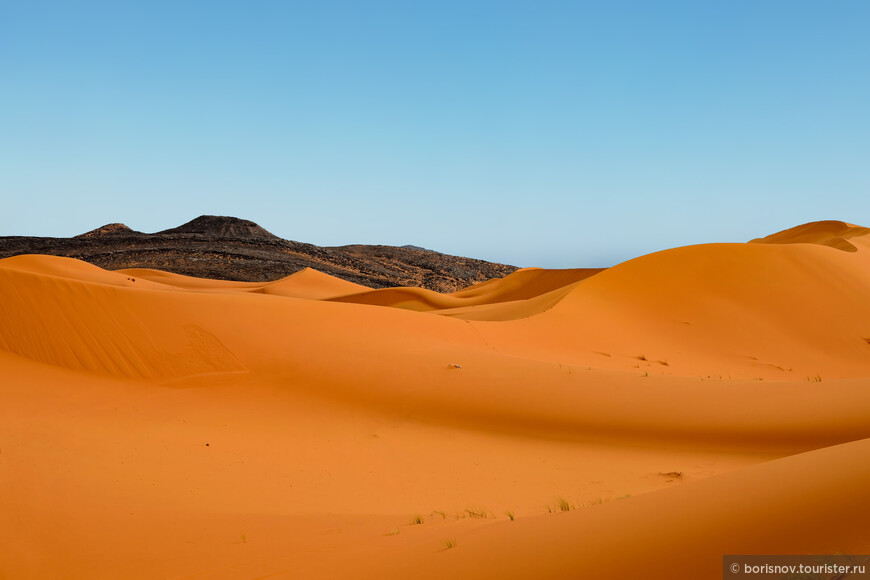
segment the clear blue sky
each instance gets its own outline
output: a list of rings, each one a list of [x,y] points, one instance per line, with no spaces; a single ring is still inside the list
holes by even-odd
[[[746,240],[815,219],[840,219],[870,226],[870,1],[775,0],[586,2],[378,1],[65,0],[57,2],[0,0],[0,235],[73,235],[115,220],[146,232],[172,227],[205,213],[248,217],[282,237],[325,245],[353,243],[415,244],[446,252],[529,266],[561,267],[610,265],[644,253],[691,243]]]

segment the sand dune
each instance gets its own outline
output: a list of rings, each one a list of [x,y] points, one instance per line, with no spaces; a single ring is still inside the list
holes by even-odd
[[[440,553],[422,549],[390,559],[385,548],[381,554],[392,577],[439,578],[578,578],[722,578],[722,554],[866,554],[870,544],[866,523],[870,510],[865,491],[870,487],[870,469],[866,463],[870,440],[864,440],[789,457],[643,496],[586,507],[552,517],[543,515],[467,530],[456,530],[456,549]]]
[[[163,271],[147,269],[124,269],[116,271],[133,277],[159,283],[179,289],[207,292],[225,292],[232,291],[256,293],[317,300],[329,299],[348,294],[354,294],[369,290],[367,287],[325,274],[309,268],[305,269],[273,282],[242,282],[197,278]]]
[[[214,281],[143,269],[109,272],[73,259],[31,255],[0,260],[0,515],[0,578],[574,578],[720,578],[723,553],[864,552],[870,547],[867,456],[870,451],[870,231],[841,222],[817,222],[746,244],[700,245],[654,253],[605,270],[524,270],[447,295],[415,288],[372,290],[308,269],[270,283]]]
[[[136,279],[146,280],[183,290],[222,291],[236,290],[241,291],[254,291],[263,287],[265,283],[221,280],[198,278],[175,273],[145,268],[129,268],[115,271]]]
[[[525,268],[516,271],[500,279],[490,280],[453,293],[452,296],[468,299],[477,298],[479,303],[496,303],[530,299],[573,284],[590,277],[605,269],[585,268],[553,270],[538,268]]]
[[[260,291],[266,294],[317,300],[333,299],[339,296],[356,293],[367,290],[364,286],[321,273],[310,268],[306,268],[300,271],[280,280],[264,285]]]
[[[493,279],[450,294],[443,294],[422,288],[390,288],[358,292],[334,298],[335,301],[382,306],[388,306],[418,311],[452,310],[451,315],[457,315],[460,308],[469,311],[476,307],[524,301],[557,292],[560,298],[574,284],[602,271],[602,269],[545,270],[540,268],[526,268],[514,272],[501,279]],[[543,310],[542,306],[530,312]]]
[[[870,233],[870,229],[838,221],[821,221],[802,225],[779,232],[763,238],[752,240],[753,243],[768,243],[785,244],[806,243],[823,245],[850,252],[858,251],[856,247],[849,241],[853,238],[864,238],[863,243],[867,243],[866,236]]]

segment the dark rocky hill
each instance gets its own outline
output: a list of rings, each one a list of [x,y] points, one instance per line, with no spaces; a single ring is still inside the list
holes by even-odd
[[[109,224],[72,238],[52,238],[17,236],[0,237],[0,258],[23,254],[48,254],[77,258],[111,270],[126,268],[151,268],[205,278],[247,281],[270,281],[289,275],[306,267],[374,288],[394,286],[418,286],[442,292],[450,292],[481,281],[506,275],[517,269],[512,266],[444,254],[409,246],[404,247],[356,245],[337,247],[322,247],[283,239],[270,233],[252,221],[220,216],[201,216],[183,225],[152,234],[137,232],[120,223]]]

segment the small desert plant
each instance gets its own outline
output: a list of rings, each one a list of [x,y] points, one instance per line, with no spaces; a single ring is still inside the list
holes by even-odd
[[[636,357],[636,358],[641,361],[646,361],[648,360],[646,356],[642,354]]]
[[[488,517],[486,510],[478,508],[474,508],[472,509],[466,509],[465,512],[468,516],[472,518],[483,519]]]
[[[513,511],[507,511],[506,514],[510,521],[514,521],[515,519],[515,515]]]
[[[642,377],[649,377],[648,372],[645,371],[641,376]]]
[[[417,525],[425,523],[423,517],[420,514],[414,515],[411,520],[411,525]]]
[[[559,498],[558,501],[558,506],[560,511],[565,512],[570,511],[572,508],[571,504],[564,498]]]
[[[623,500],[631,497],[631,493],[616,497],[616,500]]]
[[[449,538],[445,540],[446,549],[451,549],[455,547],[457,542],[456,543],[456,539],[452,539]]]
[[[397,528],[395,528],[389,532],[388,533],[387,535],[396,535],[400,533],[400,530]]]

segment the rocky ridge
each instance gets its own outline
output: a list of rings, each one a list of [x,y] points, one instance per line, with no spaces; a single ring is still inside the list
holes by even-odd
[[[205,278],[245,281],[272,281],[309,267],[334,276],[374,288],[397,286],[415,286],[443,292],[451,292],[482,281],[511,273],[517,267],[410,247],[359,245],[324,247],[283,239],[269,232],[254,222],[233,217],[204,215],[180,226],[154,233],[138,232],[120,223],[109,224],[72,238],[14,236],[0,237],[0,258],[23,254],[46,254],[71,257],[89,262],[105,269],[150,268]]]

